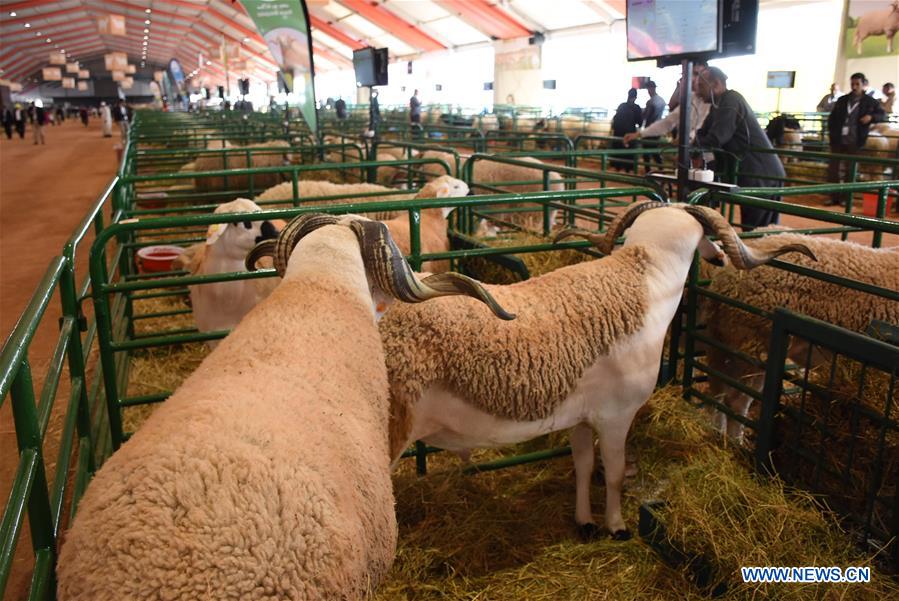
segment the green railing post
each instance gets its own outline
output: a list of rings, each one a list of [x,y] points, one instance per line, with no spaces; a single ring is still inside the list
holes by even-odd
[[[18,446],[20,453],[30,450],[36,454],[36,462],[33,481],[28,499],[28,515],[33,549],[35,553],[44,550],[56,551],[54,535],[55,527],[52,515],[42,449],[43,442],[41,434],[30,366],[27,358],[23,358],[19,366],[19,370],[11,385],[12,409]]]
[[[109,298],[104,286],[109,282],[105,262],[106,254],[102,247],[98,249],[95,242],[95,252],[91,253],[90,262],[91,278],[93,283],[92,294],[98,336],[99,351],[105,390],[111,437],[113,451],[118,450],[123,441],[123,433],[121,415],[118,404],[119,398],[118,385],[116,378],[115,353],[111,346],[114,341]]]
[[[92,449],[94,437],[91,431],[91,422],[84,361],[84,355],[81,337],[82,328],[86,329],[87,324],[78,301],[77,284],[75,280],[74,265],[74,247],[71,243],[67,243],[64,253],[66,260],[64,268],[60,276],[60,294],[63,317],[71,318],[75,325],[71,330],[68,354],[68,363],[72,383],[79,377],[81,381],[79,397],[77,405],[77,417],[76,421],[79,437],[86,440]],[[93,472],[95,468],[93,458],[93,452],[89,458],[88,470]]]
[[[687,322],[684,340],[685,348],[683,360],[684,368],[682,387],[685,391],[692,387],[695,349],[695,338],[697,323],[698,299],[697,291],[699,276],[699,259],[697,255],[694,259],[689,271],[687,294]]]
[[[885,219],[886,215],[888,195],[889,190],[887,187],[883,187],[879,192],[876,213],[876,217],[879,219]],[[882,232],[876,230],[873,235],[872,246],[875,248],[880,248],[882,243]]]

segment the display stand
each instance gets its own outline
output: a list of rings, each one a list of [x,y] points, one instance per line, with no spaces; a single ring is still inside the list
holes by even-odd
[[[679,202],[686,202],[688,192],[689,170],[691,166],[690,149],[691,142],[689,132],[690,132],[693,60],[686,58],[681,61],[682,74],[679,103],[680,108],[678,128],[679,133],[678,138],[677,172],[677,196]]]

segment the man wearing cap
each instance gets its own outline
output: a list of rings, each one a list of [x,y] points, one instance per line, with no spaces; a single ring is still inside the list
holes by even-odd
[[[756,151],[751,149],[772,149],[771,144],[758,122],[750,105],[737,91],[727,89],[727,75],[717,67],[710,67],[699,75],[698,94],[712,106],[705,121],[696,134],[696,141],[701,146],[725,151],[716,153],[716,171],[726,174],[736,158],[740,161],[736,184],[742,187],[781,187],[786,173],[777,154]],[[741,205],[741,224],[746,231],[776,223],[780,214],[774,211]],[[781,200],[778,196],[771,200]]]

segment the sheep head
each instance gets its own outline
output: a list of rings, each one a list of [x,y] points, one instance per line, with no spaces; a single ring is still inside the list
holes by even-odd
[[[554,242],[570,236],[579,236],[587,239],[605,254],[611,253],[617,239],[645,212],[663,207],[680,209],[695,219],[703,228],[704,234],[718,237],[725,253],[736,268],[746,270],[762,265],[783,254],[790,252],[800,252],[813,260],[817,260],[813,252],[804,244],[789,244],[767,251],[757,251],[745,245],[732,227],[722,215],[709,207],[680,203],[671,203],[655,201],[648,201],[633,204],[615,218],[604,235],[598,234],[575,228],[564,230],[555,236]],[[710,241],[703,237],[698,245],[704,259],[717,264],[721,258],[719,252],[709,248]]]
[[[248,270],[253,271],[258,260],[266,256],[272,256],[277,273],[283,278],[293,250],[302,238],[318,228],[328,225],[346,225],[356,234],[375,303],[388,296],[408,303],[416,303],[442,296],[466,295],[485,303],[497,317],[507,321],[516,317],[504,310],[480,282],[456,273],[446,273],[427,276],[419,281],[393,240],[387,227],[382,223],[354,215],[340,217],[319,213],[307,213],[296,218],[283,229],[276,240],[267,240],[260,243],[247,255],[245,264]]]
[[[213,224],[207,229],[206,245],[213,247],[230,258],[242,259],[256,244],[264,240],[275,238],[279,232],[272,223],[266,220],[247,220],[242,222]],[[215,209],[214,214],[239,213],[252,213],[261,212],[261,208],[250,200],[239,198],[231,202],[222,204]]]
[[[463,181],[448,175],[444,175],[434,179],[421,188],[421,189],[415,197],[416,199],[439,198],[454,198],[467,196],[469,192],[469,186]],[[452,207],[441,209],[444,219],[453,211]]]

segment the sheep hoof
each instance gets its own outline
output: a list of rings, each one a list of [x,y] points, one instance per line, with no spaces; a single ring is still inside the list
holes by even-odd
[[[582,541],[587,542],[596,540],[601,536],[602,530],[596,523],[589,523],[582,524],[577,524],[576,528],[578,536]]]
[[[617,541],[624,541],[631,540],[632,536],[631,532],[627,529],[622,529],[624,530],[619,530],[612,533],[611,538]]]

